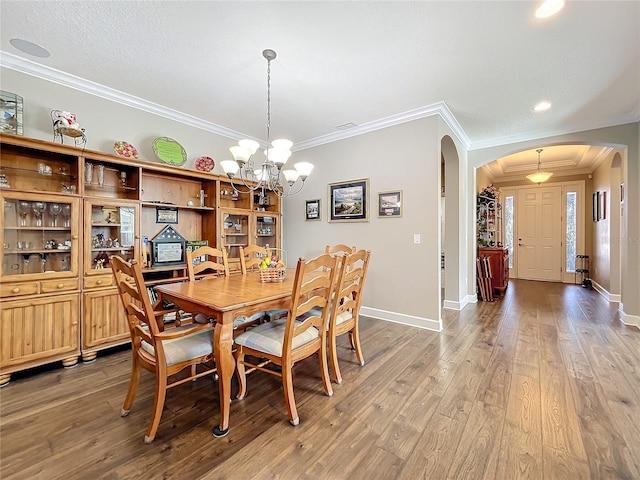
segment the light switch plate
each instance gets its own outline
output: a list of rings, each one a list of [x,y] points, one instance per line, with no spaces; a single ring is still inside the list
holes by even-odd
[[[414,244],[420,244],[421,242],[421,235],[419,234],[414,234],[413,238]]]

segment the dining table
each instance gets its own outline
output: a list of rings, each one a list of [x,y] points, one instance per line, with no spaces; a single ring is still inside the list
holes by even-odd
[[[287,269],[283,280],[275,282],[262,282],[258,271],[219,277],[207,277],[197,280],[158,285],[154,287],[161,299],[173,303],[183,310],[192,314],[200,313],[215,320],[213,339],[213,347],[218,377],[220,408],[220,417],[219,424],[213,428],[213,436],[222,437],[229,433],[229,423],[231,396],[231,381],[235,368],[235,360],[232,353],[233,341],[233,320],[241,316],[249,316],[260,311],[288,308],[293,290],[296,269]]]

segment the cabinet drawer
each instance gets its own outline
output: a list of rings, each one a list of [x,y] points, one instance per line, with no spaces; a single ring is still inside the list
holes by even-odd
[[[28,295],[35,294],[39,293],[38,287],[40,282],[24,282],[22,283],[16,283],[6,284],[0,285],[0,297],[8,297]]]
[[[79,279],[61,279],[55,280],[45,281],[41,282],[41,293],[48,293],[60,291],[64,291],[75,290],[79,289]]]
[[[95,288],[108,287],[114,285],[114,279],[113,275],[103,275],[105,276],[85,277],[84,280],[84,288],[88,289],[91,288]]]

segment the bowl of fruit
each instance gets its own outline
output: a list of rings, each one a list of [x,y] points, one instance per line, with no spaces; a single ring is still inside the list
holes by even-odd
[[[286,274],[286,263],[284,260],[284,251],[282,251],[282,256],[272,251],[271,256],[268,256],[263,259],[259,266],[259,273],[261,282],[265,283],[276,282],[280,282],[284,281]]]

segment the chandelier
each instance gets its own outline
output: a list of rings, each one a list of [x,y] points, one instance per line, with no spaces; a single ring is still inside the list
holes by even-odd
[[[253,157],[260,145],[257,141],[246,139],[240,140],[237,145],[229,148],[234,160],[225,160],[220,162],[222,168],[231,181],[232,187],[240,193],[249,193],[254,191],[267,189],[282,197],[298,193],[303,187],[305,181],[314,167],[310,162],[299,162],[294,165],[294,169],[283,169],[291,154],[292,141],[284,139],[278,139],[270,142],[271,116],[271,107],[270,84],[271,61],[277,57],[275,50],[267,49],[262,52],[263,57],[267,60],[267,109],[266,140],[267,146],[264,151],[265,159],[260,165],[254,164]]]
[[[553,174],[552,172],[545,172],[541,170],[541,166],[540,155],[543,149],[537,149],[538,156],[537,171],[534,173],[527,175],[526,178],[534,183],[540,184],[548,180]]]

